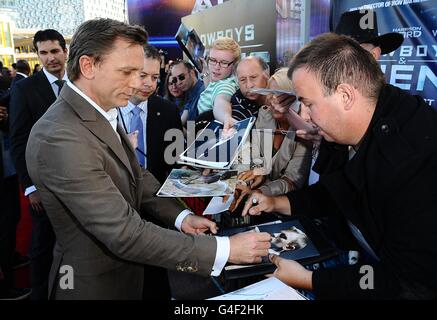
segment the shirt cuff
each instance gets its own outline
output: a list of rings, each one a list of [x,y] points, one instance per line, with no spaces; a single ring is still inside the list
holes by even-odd
[[[217,241],[217,247],[216,256],[211,275],[216,277],[219,276],[227,262],[229,258],[230,252],[230,239],[227,237],[214,237]]]
[[[193,214],[190,210],[186,209],[187,210],[182,211],[178,216],[175,222],[175,227],[180,231],[181,231],[182,223],[186,216]]]
[[[25,191],[24,196],[26,197],[30,194],[38,190],[36,188],[34,185],[31,186],[25,189]]]

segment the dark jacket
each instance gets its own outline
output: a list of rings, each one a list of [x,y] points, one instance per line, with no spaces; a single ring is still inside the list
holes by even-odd
[[[435,186],[437,179],[437,113],[426,104],[421,97],[411,95],[388,84],[380,94],[374,115],[367,132],[355,156],[348,162],[347,146],[332,144],[324,144],[315,168],[323,173],[318,183],[306,189],[288,194],[293,214],[306,214],[312,217],[337,214],[354,224],[360,231],[381,261],[372,265],[374,272],[374,290],[364,290],[360,289],[360,280],[364,274],[360,272],[361,265],[343,268],[318,270],[313,273],[313,287],[318,298],[399,298],[416,299],[437,297],[437,278],[434,273],[437,268],[437,190]]]
[[[147,128],[147,169],[156,177],[159,182],[163,183],[166,179],[172,168],[172,166],[165,161],[164,156],[166,148],[174,142],[170,141],[164,141],[165,134],[168,130],[177,129],[182,133],[182,125],[176,105],[158,96],[154,95],[149,98],[148,103]]]
[[[11,91],[15,84],[19,81],[25,78],[21,74],[17,74],[12,80],[10,85],[10,89],[6,91],[2,96],[0,93],[1,98],[0,99],[0,106],[4,106],[8,108],[9,111],[10,97]]]
[[[36,122],[47,110],[55,101],[56,97],[50,84],[45,74],[41,71],[28,78],[16,82],[11,91],[10,108],[10,113],[9,117],[10,125],[11,152],[14,163],[21,182],[25,189],[33,185],[28,173],[26,165],[25,154],[26,146],[31,129]]]
[[[175,104],[160,97],[155,95],[149,97],[147,105],[147,130],[146,134],[147,144],[146,150],[147,160],[147,168],[161,184],[165,181],[173,166],[165,161],[165,150],[174,141],[165,141],[165,135],[168,130],[175,129],[179,130],[183,138],[183,134],[181,120],[177,108]],[[119,122],[126,132],[126,120],[119,110]]]

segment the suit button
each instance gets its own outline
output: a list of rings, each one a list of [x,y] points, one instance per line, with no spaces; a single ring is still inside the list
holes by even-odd
[[[390,129],[388,125],[387,124],[383,124],[381,127],[381,132],[385,133],[389,133],[390,131]]]

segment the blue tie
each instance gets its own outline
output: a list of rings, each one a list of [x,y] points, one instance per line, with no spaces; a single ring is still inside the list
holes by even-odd
[[[138,135],[138,145],[137,149],[140,149],[141,151],[136,150],[136,154],[139,162],[142,167],[146,166],[145,165],[145,156],[141,153],[142,151],[145,155],[144,144],[144,139],[143,124],[141,119],[140,114],[142,110],[138,107],[136,106],[132,111],[133,116],[132,117],[131,121],[130,128],[131,133],[137,130],[138,130],[139,134]]]

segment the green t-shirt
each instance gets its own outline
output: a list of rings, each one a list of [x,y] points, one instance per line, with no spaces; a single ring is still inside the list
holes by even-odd
[[[232,76],[225,79],[214,82],[209,83],[206,89],[201,93],[197,106],[199,114],[209,111],[213,109],[215,99],[218,95],[222,94],[227,95],[231,97],[238,89],[238,85],[235,79],[236,78]]]

